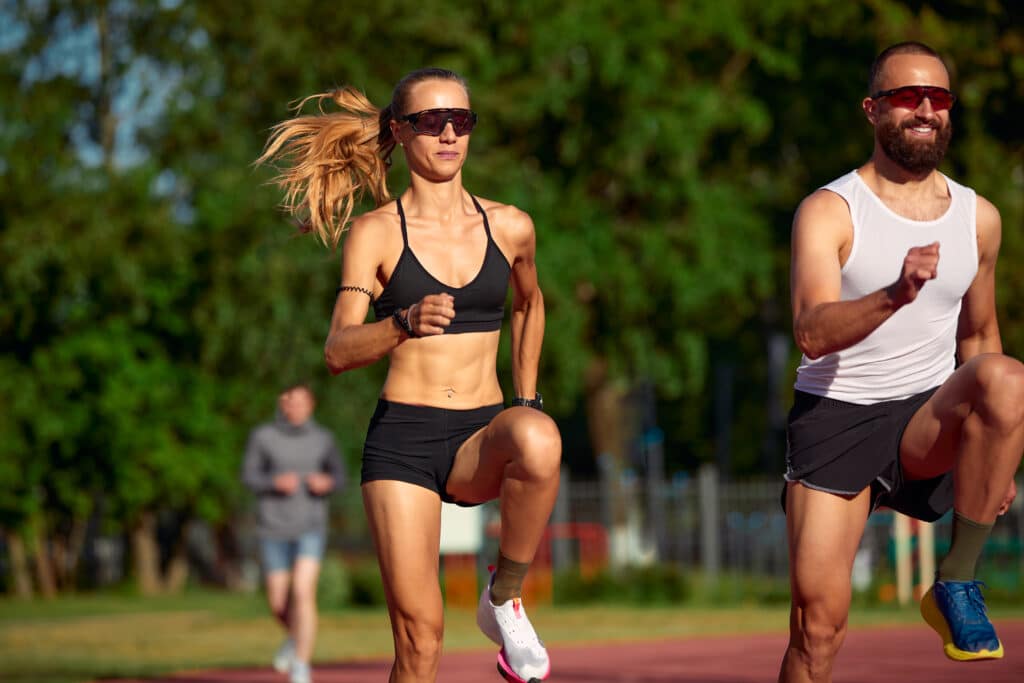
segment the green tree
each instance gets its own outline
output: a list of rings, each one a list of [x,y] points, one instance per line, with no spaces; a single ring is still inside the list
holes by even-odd
[[[569,434],[569,458],[576,466],[605,451],[626,467],[631,427],[622,404],[635,382],[648,381],[655,387],[671,469],[685,468],[724,451],[722,422],[740,436],[728,441],[736,473],[781,468],[781,443],[765,438],[768,407],[786,403],[794,356],[781,389],[771,383],[766,339],[789,336],[788,249],[790,218],[801,197],[868,158],[871,134],[859,111],[869,63],[880,48],[899,39],[920,38],[949,56],[959,100],[948,171],[997,203],[1005,221],[998,299],[1006,350],[1024,356],[1017,266],[1024,257],[1024,145],[1016,114],[1024,98],[1022,12],[1015,3],[912,2],[908,0],[711,2],[486,0],[478,4],[353,0],[342,7],[310,0],[254,2],[243,11],[224,3],[24,2],[0,10],[0,239],[0,530],[25,548],[19,585],[25,586],[32,556],[38,584],[72,585],[66,562],[47,567],[47,557],[76,554],[86,521],[96,517],[133,539],[135,574],[146,591],[181,582],[173,539],[161,549],[153,538],[159,523],[181,532],[192,518],[227,526],[240,505],[237,470],[247,431],[269,414],[282,382],[310,378],[320,398],[319,416],[355,460],[385,364],[328,379],[321,352],[338,277],[338,255],[299,235],[281,212],[269,170],[251,168],[272,124],[290,115],[289,101],[342,84],[354,84],[383,106],[398,78],[413,68],[437,63],[466,75],[480,119],[465,176],[469,190],[528,210],[537,225],[540,274],[549,313],[541,386],[562,425],[589,421],[589,435]],[[713,394],[723,382],[735,386],[732,411],[716,415]],[[390,176],[396,194],[406,183],[400,158]],[[499,371],[509,377],[507,334]]]

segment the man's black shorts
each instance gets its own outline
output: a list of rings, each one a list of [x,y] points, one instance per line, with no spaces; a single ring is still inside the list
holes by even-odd
[[[810,488],[843,495],[854,495],[871,486],[872,510],[880,506],[885,506],[924,521],[935,521],[953,506],[952,472],[927,480],[906,480],[899,461],[900,445],[904,431],[913,416],[937,389],[933,388],[909,398],[866,405],[853,404],[796,390],[794,404],[789,414],[787,430],[786,481],[801,483]],[[781,502],[785,510],[785,486]]]

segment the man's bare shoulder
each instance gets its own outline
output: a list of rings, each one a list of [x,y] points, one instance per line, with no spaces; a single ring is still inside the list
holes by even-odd
[[[1001,225],[1001,219],[999,210],[992,202],[980,195],[976,195],[977,201],[976,218],[979,228],[983,226],[987,228],[995,227],[997,230]]]
[[[798,207],[793,222],[794,257],[808,251],[818,253],[823,250],[837,255],[844,263],[853,242],[853,225],[849,207],[845,199],[836,193],[825,189],[819,189],[805,198]]]
[[[805,197],[799,206],[796,213],[796,221],[811,221],[815,223],[832,223],[838,227],[851,224],[850,212],[849,207],[845,199],[835,192],[825,189],[820,189]]]
[[[999,211],[995,205],[983,196],[976,195],[977,204],[976,211],[976,226],[980,257],[984,258],[986,253],[994,256],[998,251],[1001,241],[1001,217]]]

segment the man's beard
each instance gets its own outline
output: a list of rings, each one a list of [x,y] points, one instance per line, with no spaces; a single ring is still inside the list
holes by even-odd
[[[885,154],[897,164],[913,175],[923,175],[935,169],[943,159],[952,136],[952,123],[948,121],[943,125],[939,122],[928,122],[917,120],[911,120],[900,123],[887,119],[879,122],[877,129],[877,138]],[[923,125],[932,126],[936,131],[934,142],[913,139],[905,134],[906,129],[922,126]]]

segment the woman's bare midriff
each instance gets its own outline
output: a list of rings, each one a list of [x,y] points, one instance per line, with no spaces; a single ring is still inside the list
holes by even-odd
[[[392,351],[387,377],[381,393],[382,399],[400,403],[456,409],[470,409],[503,402],[503,395],[497,377],[496,360],[500,331],[473,333],[447,334],[407,340]]]

